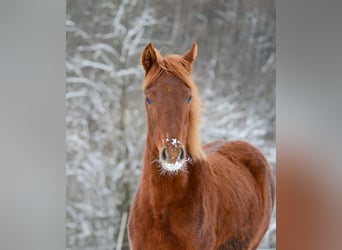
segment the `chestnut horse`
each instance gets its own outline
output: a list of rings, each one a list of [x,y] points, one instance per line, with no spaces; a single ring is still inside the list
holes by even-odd
[[[275,189],[272,173],[264,156],[257,148],[245,142],[239,141],[226,142],[222,140],[210,143],[201,148],[199,140],[199,122],[201,107],[198,92],[191,76],[192,66],[197,54],[197,44],[193,43],[192,48],[183,55],[169,55],[164,57],[149,43],[143,50],[141,60],[145,73],[143,88],[145,96],[145,105],[147,116],[147,135],[142,174],[131,208],[128,226],[128,231],[131,249],[154,250],[171,250],[256,249],[267,230],[273,208]]]

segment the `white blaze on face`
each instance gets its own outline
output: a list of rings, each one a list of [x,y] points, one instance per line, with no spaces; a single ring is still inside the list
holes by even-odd
[[[170,139],[172,140],[171,144],[176,148],[179,146],[177,145],[181,145],[180,141],[175,138]]]

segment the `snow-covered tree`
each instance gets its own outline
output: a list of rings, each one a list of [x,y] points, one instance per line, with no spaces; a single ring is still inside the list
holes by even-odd
[[[112,249],[117,237],[122,213],[129,210],[129,203],[138,179],[140,168],[140,161],[143,145],[143,137],[138,135],[144,134],[144,115],[140,105],[136,105],[136,100],[140,98],[139,87],[141,83],[142,75],[138,58],[141,50],[147,40],[143,40],[148,31],[155,23],[152,8],[142,7],[135,1],[99,1],[77,2],[69,1],[68,5],[67,28],[67,59],[66,63],[67,73],[66,82],[67,86],[66,101],[67,115],[66,119],[67,167],[67,245],[71,248],[82,248],[92,246],[96,249]]]

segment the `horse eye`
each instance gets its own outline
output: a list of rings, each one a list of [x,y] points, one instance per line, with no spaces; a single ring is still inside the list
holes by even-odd
[[[192,99],[192,96],[189,96],[187,99],[187,103],[190,103]]]
[[[146,98],[146,102],[149,106],[152,102],[149,98]]]

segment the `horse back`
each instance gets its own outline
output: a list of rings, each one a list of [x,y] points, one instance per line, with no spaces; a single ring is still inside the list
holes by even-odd
[[[208,157],[210,166],[216,174],[220,174],[218,173],[224,174],[227,172],[227,168],[236,169],[241,174],[247,170],[252,177],[255,183],[260,187],[268,186],[272,205],[273,208],[274,201],[275,189],[273,176],[272,171],[264,155],[255,147],[247,142],[243,141],[230,141],[218,140],[205,145],[203,148]],[[221,159],[215,161],[215,157],[216,158]],[[210,164],[211,161],[214,164]]]

